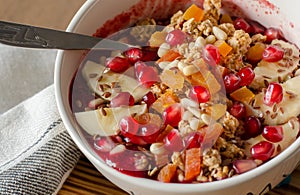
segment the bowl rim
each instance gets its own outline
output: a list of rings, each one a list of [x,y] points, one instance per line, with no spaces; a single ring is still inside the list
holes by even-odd
[[[128,183],[144,188],[151,188],[154,184],[157,190],[164,191],[189,192],[202,192],[213,191],[222,189],[230,187],[246,181],[263,174],[268,171],[277,166],[281,163],[286,159],[290,157],[295,153],[300,152],[300,137],[296,140],[286,149],[278,155],[269,161],[254,169],[237,176],[218,181],[203,183],[196,184],[164,183],[154,180],[143,178],[139,178],[131,176],[121,173],[102,162],[95,156],[97,155],[91,153],[90,149],[86,148],[84,142],[76,130],[73,126],[69,118],[63,102],[61,90],[61,67],[63,64],[63,60],[66,54],[66,51],[58,50],[55,62],[54,75],[54,82],[55,94],[56,102],[58,107],[59,113],[66,128],[73,140],[86,157],[98,168],[99,167],[107,172],[112,175]],[[95,0],[87,0],[81,7],[72,19],[66,30],[66,31],[71,32],[75,32],[80,20],[87,12],[90,9],[99,1]],[[186,188],[182,188],[182,185],[189,186]]]

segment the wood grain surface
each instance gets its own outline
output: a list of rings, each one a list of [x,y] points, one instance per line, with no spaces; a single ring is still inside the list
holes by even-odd
[[[4,20],[29,24],[34,25],[62,30],[66,29],[68,24],[76,12],[85,1],[83,0],[0,0],[0,20]],[[84,156],[82,157],[62,187],[58,194],[61,195],[72,195],[76,194],[81,195],[125,195],[126,193],[104,178]],[[300,195],[300,166],[292,173],[289,185],[284,185],[279,188],[274,189],[267,194],[272,195]]]

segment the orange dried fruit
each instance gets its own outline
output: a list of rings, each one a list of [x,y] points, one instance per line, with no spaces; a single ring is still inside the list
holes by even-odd
[[[216,121],[225,115],[227,108],[226,104],[214,104],[213,106],[212,104],[211,110],[211,114],[214,120],[216,120]]]
[[[230,94],[230,97],[237,101],[242,102],[249,104],[251,100],[255,97],[255,94],[249,89],[245,86],[243,87],[242,87],[236,90]]]
[[[171,62],[175,60],[176,59],[182,55],[177,52],[173,50],[168,50],[158,61],[157,59],[157,63],[164,62]]]
[[[266,46],[264,46],[266,45],[260,42],[257,42],[254,46],[250,47],[247,53],[246,52],[246,56],[247,60],[248,60],[253,63],[257,63],[258,61],[262,60],[262,55]]]
[[[158,181],[164,182],[166,183],[170,183],[176,174],[176,172],[177,166],[173,164],[168,164],[162,168],[158,174],[158,178],[157,176]]]
[[[192,180],[200,174],[201,168],[201,160],[202,162],[201,156],[201,152],[200,148],[193,148],[186,150],[185,161],[185,179],[186,181],[190,181]]]
[[[225,57],[232,51],[232,47],[223,40],[217,40],[214,44],[219,50],[220,54],[224,57]]]
[[[168,90],[163,94],[153,103],[151,107],[158,112],[161,113],[168,107],[174,104],[179,102],[179,100],[175,93],[171,90]]]
[[[175,70],[169,70],[167,69],[163,71],[160,77],[161,81],[166,85],[172,89],[175,90],[179,90],[183,88],[184,84],[184,78],[179,71]]]
[[[198,22],[202,21],[202,20],[204,16],[204,10],[197,6],[198,5],[193,4],[184,12],[183,17],[184,20],[190,20],[188,19],[194,18],[194,21]]]
[[[152,47],[158,47],[163,43],[165,42],[165,39],[167,35],[167,32],[159,31],[154,32],[151,36],[149,41],[149,45]]]
[[[220,19],[220,22],[221,24],[226,23],[233,23],[233,21],[230,15],[228,14],[223,14]]]

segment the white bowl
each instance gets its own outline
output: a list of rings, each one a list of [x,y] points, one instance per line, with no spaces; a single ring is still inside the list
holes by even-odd
[[[121,173],[101,162],[95,153],[93,152],[80,132],[72,113],[69,102],[69,94],[70,84],[75,72],[78,67],[82,51],[59,51],[57,57],[55,67],[55,88],[57,104],[63,121],[70,135],[81,150],[102,174],[115,184],[129,193],[137,195],[144,195],[161,194],[168,195],[183,194],[187,195],[198,194],[208,194],[212,195],[223,194],[260,194],[268,191],[274,187],[295,169],[299,165],[300,153],[300,139],[297,140],[283,152],[273,159],[259,167],[235,177],[209,183],[195,184],[168,184],[147,179],[132,177]],[[185,0],[177,1],[176,5],[170,6],[173,0],[159,1],[140,0],[147,3],[145,8],[139,0],[123,0],[119,4],[114,1],[108,0],[88,0],[80,9],[72,20],[67,30],[70,31],[91,35],[108,20],[121,13],[128,10],[134,5],[138,5],[134,12],[127,12],[137,14],[130,17],[130,21],[137,20],[142,12],[148,16],[162,17],[178,8],[186,8],[192,1]],[[280,28],[284,33],[286,38],[300,47],[300,21],[297,20],[298,14],[296,8],[300,6],[300,2],[296,1],[291,2],[287,1],[273,0],[274,6],[271,1],[241,0],[225,0],[222,2],[228,2],[224,9],[236,14],[245,13],[245,16],[260,22],[266,26],[272,26]]]

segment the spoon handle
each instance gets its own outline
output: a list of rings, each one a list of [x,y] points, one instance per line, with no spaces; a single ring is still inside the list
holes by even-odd
[[[125,50],[132,46],[127,44],[116,41],[90,36],[75,33],[67,32],[44,28],[21,24],[2,21],[0,21],[0,43],[15,46],[31,48],[59,49],[66,50],[80,50],[96,48],[98,49],[117,50]]]

